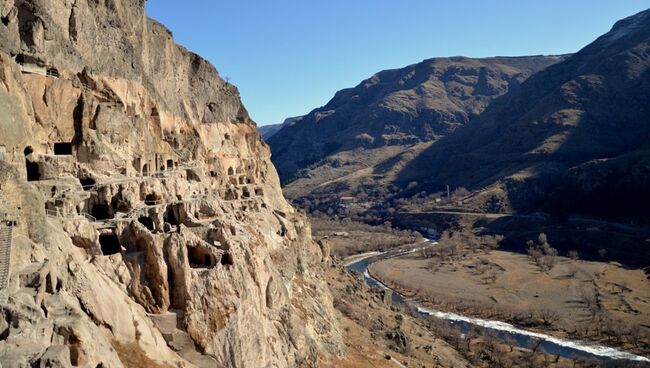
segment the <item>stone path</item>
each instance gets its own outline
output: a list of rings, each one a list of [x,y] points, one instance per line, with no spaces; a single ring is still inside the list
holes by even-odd
[[[168,311],[167,313],[161,314],[149,314],[149,316],[159,330],[160,330],[168,345],[184,359],[197,366],[203,368],[217,368],[221,367],[213,357],[201,353],[188,333],[180,329],[179,326],[182,312]]]

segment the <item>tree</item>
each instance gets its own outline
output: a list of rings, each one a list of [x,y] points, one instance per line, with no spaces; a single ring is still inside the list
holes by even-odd
[[[574,249],[575,250],[569,250],[567,254],[568,257],[574,261],[578,260],[579,259],[579,255],[578,251]]]
[[[531,240],[527,242],[529,256],[533,259],[534,263],[539,267],[542,272],[546,272],[551,270],[554,266],[556,262],[556,258],[558,253],[557,250],[550,245],[546,236],[544,233],[540,233],[538,237],[538,243],[536,244]]]
[[[536,314],[537,316],[546,327],[550,327],[554,325],[560,318],[559,314],[555,311],[549,308],[540,308],[542,309],[537,310]]]

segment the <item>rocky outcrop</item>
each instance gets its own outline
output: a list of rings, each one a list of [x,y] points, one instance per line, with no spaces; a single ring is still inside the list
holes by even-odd
[[[184,366],[265,367],[314,366],[319,354],[340,354],[342,346],[330,295],[319,275],[326,258],[312,239],[309,224],[283,198],[269,152],[240,101],[237,89],[223,80],[208,62],[175,44],[169,31],[145,15],[143,0],[112,0],[108,1],[0,0],[0,113],[0,210],[15,227],[7,301],[0,304],[0,363],[4,366],[123,366],[125,347],[133,348],[152,362]],[[169,315],[178,323],[166,326]]]

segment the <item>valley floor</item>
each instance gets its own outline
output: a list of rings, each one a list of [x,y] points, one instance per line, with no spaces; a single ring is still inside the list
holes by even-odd
[[[528,327],[549,331],[556,335],[590,339],[613,345],[622,345],[629,349],[648,355],[650,347],[648,337],[650,322],[650,283],[642,269],[627,269],[616,263],[575,260],[558,256],[554,267],[548,272],[540,271],[528,255],[509,252],[492,250],[488,252],[468,252],[447,260],[415,254],[376,262],[369,267],[369,272],[376,278],[395,289],[419,299],[424,303],[442,310],[457,311],[476,316],[504,320]]]
[[[331,247],[332,263],[326,270],[326,275],[343,330],[347,353],[342,357],[321,357],[320,362],[322,367],[468,367],[594,367],[599,365],[590,362],[560,358],[537,351],[518,348],[510,342],[502,342],[480,334],[467,337],[443,321],[433,318],[425,319],[413,317],[412,311],[392,304],[390,292],[368,288],[361,275],[346,271],[344,267],[348,262],[360,259],[359,253],[375,254],[376,251],[407,247],[422,240],[413,241],[412,234],[380,226],[321,219],[311,219],[317,239],[327,238]],[[633,308],[644,309],[649,298],[643,274],[614,265],[595,262],[560,260],[548,275],[536,272],[525,256],[501,251],[468,255],[456,264],[449,263],[442,266],[434,273],[428,270],[430,259],[422,259],[418,253],[408,256],[377,262],[371,267],[372,271],[397,289],[436,303],[437,307],[451,311],[471,305],[466,301],[473,300],[478,305],[494,305],[496,300],[509,307],[512,313],[527,311],[539,306],[535,301],[549,299],[548,308],[559,307],[561,318],[587,318],[581,306],[572,308],[564,292],[550,298],[555,289],[588,287],[588,278],[605,273],[597,279],[603,285],[621,284],[637,291],[616,292],[612,290],[604,302],[608,305],[614,303],[616,294],[623,300],[634,301]],[[493,267],[503,268],[493,284],[487,285],[467,267],[478,259],[485,260]],[[644,324],[648,313],[642,312],[634,315]],[[496,309],[490,306],[489,310],[491,318],[497,315]],[[563,277],[575,270],[575,276],[570,279]],[[447,295],[445,300],[438,293]],[[536,282],[541,277],[545,282]]]

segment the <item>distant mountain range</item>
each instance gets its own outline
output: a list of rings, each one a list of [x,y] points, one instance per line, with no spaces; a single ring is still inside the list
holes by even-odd
[[[272,136],[278,132],[281,128],[287,125],[290,125],[302,119],[305,116],[298,116],[296,117],[288,118],[283,121],[285,122],[274,124],[270,124],[262,126],[258,126],[258,130],[262,136],[263,140],[268,140]]]
[[[431,59],[405,68],[380,72],[353,88],[339,91],[328,104],[311,112],[299,121],[283,127],[268,140],[287,195],[296,200],[307,200],[313,204],[326,204],[343,195],[378,201],[432,193],[450,187],[467,187],[476,194],[468,202],[476,208],[498,211],[573,211],[602,216],[642,213],[640,205],[650,205],[650,74],[650,11],[645,11],[616,23],[612,30],[573,55],[487,58],[475,59],[460,57]]]
[[[284,127],[269,139],[275,163],[283,182],[295,178],[297,171],[310,166],[333,154],[360,148],[374,148],[386,146],[411,145],[416,143],[435,140],[451,132],[482,112],[490,101],[516,87],[532,74],[557,61],[561,57],[553,56],[534,56],[530,57],[503,57],[476,59],[461,57],[432,59],[400,69],[383,71],[362,82],[358,86],[340,91],[325,106],[315,109],[297,123]]]

